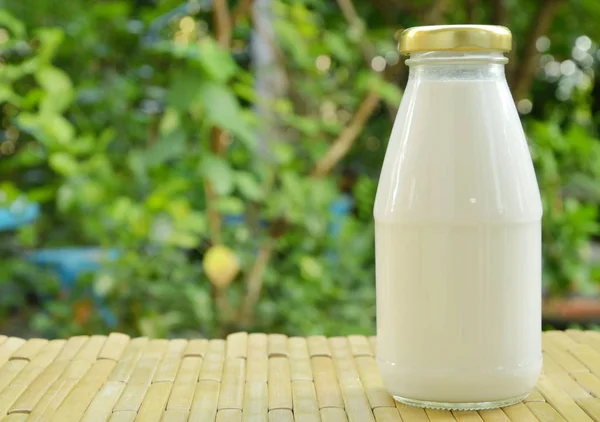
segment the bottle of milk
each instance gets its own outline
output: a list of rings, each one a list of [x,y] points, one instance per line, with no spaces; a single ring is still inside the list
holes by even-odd
[[[392,132],[380,177],[374,211],[376,226],[377,347],[379,368],[387,389],[401,403],[423,407],[447,409],[489,409],[514,404],[527,396],[534,386],[541,370],[541,225],[542,207],[537,183],[527,143],[504,73],[505,53],[511,49],[511,33],[507,28],[494,26],[458,25],[418,27],[405,30],[400,37],[400,52],[409,55],[410,76]]]

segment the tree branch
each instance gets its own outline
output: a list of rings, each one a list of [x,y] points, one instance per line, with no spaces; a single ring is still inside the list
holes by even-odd
[[[351,27],[357,27],[361,28],[361,31],[364,31],[364,23],[358,14],[352,0],[337,0],[338,5],[342,11],[345,18]],[[376,50],[374,46],[367,37],[362,36],[360,44],[365,63],[370,67],[372,61],[376,54]],[[391,119],[394,119],[397,109],[389,104],[386,104],[387,111]],[[390,76],[393,77],[395,73],[390,71],[389,67],[386,67],[385,72],[383,75],[386,80],[390,81]]]
[[[416,4],[412,1],[400,0],[386,0],[389,4],[396,8],[397,11],[401,14],[411,14],[415,16],[421,16],[425,9],[422,5]]]
[[[426,12],[423,17],[424,25],[434,25],[440,23],[444,14],[447,10],[451,4],[451,0],[436,0],[430,8]]]
[[[506,0],[493,0],[491,5],[492,7],[491,13],[492,19],[492,23],[495,25],[499,25],[506,26],[508,22],[508,17],[506,5]]]
[[[227,1],[228,0],[213,0],[213,23],[215,28],[216,38],[220,45],[228,49],[229,48],[232,36],[232,23]]]
[[[531,27],[525,39],[525,44],[519,62],[513,69],[511,77],[511,83],[513,96],[516,101],[524,98],[527,94],[534,79],[538,63],[538,53],[536,49],[536,43],[537,39],[547,33],[563,0],[542,0],[538,2],[538,8]]]
[[[220,244],[222,243],[221,230],[221,217],[216,207],[217,196],[209,179],[205,178],[203,182],[206,201],[206,207],[208,218],[210,239],[213,245]]]
[[[213,5],[213,20],[215,31],[215,37],[218,43],[224,48],[229,50],[232,36],[232,25],[227,0],[214,0]],[[218,199],[210,180],[207,178],[204,179],[204,188],[206,200],[206,207],[208,216],[210,236],[212,244],[219,244],[222,242],[221,231],[221,217],[216,207],[216,203]],[[218,155],[222,155],[228,143],[228,134],[218,127],[212,127],[210,135],[210,146],[212,151]]]
[[[234,27],[239,21],[242,17],[246,15],[250,15],[251,10],[254,0],[239,0],[232,12],[232,16],[231,20]]]
[[[252,317],[254,308],[260,297],[264,278],[265,271],[274,251],[275,241],[271,239],[259,250],[258,255],[246,279],[247,290],[238,318],[238,323],[241,325],[250,325],[252,322]]]
[[[370,66],[371,59],[375,56],[375,48],[365,35],[364,37],[365,25],[357,12],[352,0],[337,0],[338,5],[342,12],[346,20],[350,25],[353,28],[360,34],[360,45],[363,55],[363,56]]]
[[[476,16],[477,0],[465,0],[465,7],[467,22],[471,24],[475,23],[476,21]]]
[[[363,100],[355,114],[347,126],[333,143],[328,150],[318,161],[312,173],[312,177],[320,178],[328,174],[333,167],[348,153],[361,131],[376,109],[380,99],[378,95],[373,92],[369,92]]]

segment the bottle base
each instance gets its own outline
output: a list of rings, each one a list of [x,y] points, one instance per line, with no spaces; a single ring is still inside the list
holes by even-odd
[[[510,398],[496,401],[484,402],[441,402],[420,400],[407,398],[393,395],[393,398],[400,403],[403,404],[414,407],[444,410],[457,410],[461,411],[480,410],[487,410],[510,406],[519,403],[529,395],[527,394],[524,395]]]

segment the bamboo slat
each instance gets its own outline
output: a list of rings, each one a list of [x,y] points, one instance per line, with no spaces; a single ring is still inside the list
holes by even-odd
[[[202,367],[199,376],[199,380],[206,380],[221,381],[221,377],[223,369],[225,347],[225,343],[221,340],[210,340],[208,344]]]
[[[539,421],[533,414],[529,408],[523,403],[520,403],[515,405],[507,407],[501,410],[510,418],[511,421],[536,422]]]
[[[98,393],[97,393],[88,407],[82,419],[82,422],[99,422],[108,420],[114,407],[125,388],[126,384],[115,381],[109,381],[104,384]]]
[[[320,414],[322,422],[347,422],[348,420],[347,415],[344,409],[336,408],[324,408],[320,410]]]
[[[152,382],[173,382],[177,374],[187,344],[187,340],[173,340],[169,342],[167,350],[163,359],[160,363],[153,377]],[[186,356],[192,356],[191,354]]]
[[[268,346],[268,335],[261,333],[253,333],[248,336],[247,349],[247,358],[249,359],[253,357],[263,357],[267,356]]]
[[[182,361],[176,378],[173,387],[172,393],[168,401],[167,408],[170,409],[190,409],[194,395],[195,390],[198,380],[198,376],[203,360],[202,358],[194,356],[186,356]]]
[[[57,362],[55,361],[46,368],[44,370],[26,389],[11,408],[9,412],[31,412],[41,398],[50,387],[60,376],[64,372],[68,365],[68,362],[64,361]]]
[[[268,421],[271,422],[294,422],[294,416],[292,412],[292,411],[284,409],[275,409],[277,410],[273,410],[269,411],[268,416]]]
[[[244,387],[245,379],[245,359],[237,358],[227,358],[224,364],[221,386],[219,394],[218,409],[235,409],[242,410],[243,406]]]
[[[196,339],[190,340],[187,344],[183,356],[189,356],[204,357],[207,350],[208,344],[208,340],[204,339]],[[222,342],[217,342],[220,344]]]
[[[292,409],[292,400],[291,383],[289,359],[285,357],[274,356],[269,359],[268,380],[269,389],[268,392],[268,407],[270,410],[275,409]]]
[[[506,414],[500,409],[495,409],[491,410],[479,411],[481,417],[484,422],[510,422],[510,420]]]
[[[10,337],[6,339],[6,336],[4,336],[5,340],[0,345],[0,367],[9,360],[17,350],[19,350],[26,342],[25,340],[18,338],[14,337]]]
[[[119,412],[114,412],[109,420],[109,422],[132,422],[136,420],[137,414],[135,411],[117,411]]]
[[[136,420],[142,422],[159,422],[161,419],[171,392],[172,384],[165,382],[152,384],[146,394],[143,401]]]
[[[190,416],[190,420],[195,421],[195,420],[202,421],[213,421],[216,417],[220,386],[220,382],[209,380],[200,380],[197,385],[191,407]]]
[[[313,380],[310,358],[308,351],[307,339],[298,337],[291,337],[288,341],[289,354],[290,358],[289,362],[290,366],[290,374],[291,380]]]
[[[49,340],[37,338],[34,338],[29,340],[18,349],[14,353],[11,357],[11,359],[22,359],[30,361],[36,356],[38,352],[44,348],[47,344]]]
[[[600,421],[600,399],[596,398],[588,398],[579,401],[578,403],[585,412],[596,422]]]
[[[1,419],[1,422],[23,422],[27,421],[28,415],[27,413],[15,413],[7,415]]]
[[[314,379],[314,384],[320,408],[331,407],[339,407],[343,409],[344,405],[341,391],[335,371],[331,357],[318,355],[311,359],[312,365],[312,371]]]
[[[189,417],[189,411],[182,409],[167,409],[164,413],[162,418],[162,422],[187,422]],[[195,419],[190,419],[193,420]],[[202,419],[197,419],[200,420]]]
[[[397,409],[393,407],[381,407],[373,409],[374,416],[377,422],[401,422],[401,418]]]
[[[69,363],[66,369],[44,394],[32,411],[28,420],[35,421],[49,420],[59,406],[79,381],[91,367],[91,363],[84,360],[75,359]]]
[[[0,415],[7,414],[13,405],[18,399],[36,379],[52,362],[56,357],[66,342],[63,340],[54,340],[50,342],[43,342],[44,347],[40,348],[36,347],[33,348],[34,352],[25,351],[22,355],[10,360],[15,362],[22,361],[26,362],[26,366],[20,370],[7,386],[0,392]],[[28,342],[26,345],[32,343]]]
[[[279,356],[288,356],[288,340],[286,336],[281,334],[268,334],[268,343],[267,347],[268,353],[268,357]]]
[[[268,378],[268,364],[269,360],[267,356],[265,350],[265,355],[249,355],[247,359],[246,372],[246,382],[267,382]]]
[[[312,357],[321,356],[327,357],[331,357],[331,352],[327,340],[324,336],[313,336],[307,338],[309,355]]]
[[[352,335],[348,337],[348,338],[352,352],[355,357],[368,356],[374,356],[374,355],[368,340],[365,336]]]
[[[294,420],[298,422],[320,422],[321,419],[315,390],[313,382],[309,381],[300,380],[296,381],[292,381],[293,407]]]
[[[247,350],[248,334],[244,332],[239,333],[235,333],[231,334],[227,337],[226,358],[246,358],[247,354]]]
[[[223,409],[218,411],[216,419],[216,422],[241,422],[242,418],[242,411],[238,409]]]
[[[96,335],[89,337],[87,341],[83,344],[81,348],[77,353],[77,358],[83,360],[91,362],[95,362],[99,355],[106,342],[107,338],[106,336]]]
[[[54,422],[73,422],[81,420],[87,408],[94,398],[96,394],[102,387],[108,376],[115,366],[115,362],[110,360],[98,360],[92,365],[89,370],[74,387],[57,409],[51,421]]]
[[[262,382],[247,382],[245,386],[245,390],[243,406],[243,422],[268,422],[268,404],[269,406],[268,389],[267,384]]]
[[[110,376],[109,377],[109,381],[127,382],[133,372],[136,365],[142,354],[143,350],[149,340],[144,337],[129,341],[122,355]]]
[[[108,336],[78,336],[67,340],[21,339],[0,335],[0,422],[38,421],[83,422],[129,421],[284,422],[582,422],[600,422],[600,332],[569,330],[565,332],[548,332],[543,335],[544,369],[536,387],[524,402],[506,408],[475,412],[425,410],[398,404],[386,392],[376,361],[376,342],[374,337],[355,336],[326,338],[322,336],[303,338],[274,334],[236,333],[223,340],[151,340],[115,333]]]
[[[65,361],[66,362],[70,362],[79,352],[85,343],[88,341],[89,337],[87,336],[75,336],[68,339],[65,345],[55,360],[55,362]]]
[[[126,347],[130,340],[130,336],[120,333],[111,333],[108,337],[105,343],[100,351],[98,355],[98,359],[109,359],[113,360],[118,361],[122,355]]]

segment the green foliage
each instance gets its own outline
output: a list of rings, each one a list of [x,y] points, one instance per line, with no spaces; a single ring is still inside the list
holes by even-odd
[[[231,50],[217,43],[209,5],[202,2],[156,1],[57,2],[0,0],[0,25],[7,39],[0,43],[0,98],[3,135],[0,144],[0,194],[5,205],[21,195],[43,204],[42,220],[5,237],[9,248],[0,255],[0,316],[27,307],[31,329],[46,336],[115,330],[152,336],[195,335],[217,336],[238,329],[286,332],[291,335],[369,333],[374,329],[374,260],[372,210],[378,174],[405,73],[394,52],[393,35],[399,25],[419,24],[418,13],[399,13],[394,2],[355,2],[363,22],[348,24],[334,2],[273,1],[275,59],[265,70],[253,68],[249,18],[243,16],[234,27]],[[598,165],[593,83],[573,90],[566,101],[547,95],[560,85],[560,80],[539,78],[533,85],[533,113],[523,117],[544,199],[544,268],[547,287],[554,292],[566,292],[574,286],[588,291],[595,273],[587,253],[591,237],[597,233]],[[120,250],[120,260],[104,264],[102,272],[82,277],[71,291],[61,291],[55,275],[26,263],[19,257],[28,250],[45,247],[91,245]],[[359,136],[350,154],[327,176],[318,180],[309,174],[347,124],[366,93],[376,91],[383,100]],[[208,248],[220,241],[235,251],[242,269],[222,298],[202,269],[202,258]],[[550,51],[558,61],[569,57],[578,25],[560,15]],[[522,8],[514,2],[507,2],[514,19],[515,39],[523,39],[535,11],[532,1]],[[344,194],[351,195],[355,207],[346,217],[335,217],[329,209]],[[248,319],[237,312],[250,302],[247,293],[254,278],[260,281],[259,297]],[[467,12],[459,7],[444,13],[448,22],[464,21]],[[373,72],[368,53],[387,60],[385,72]],[[488,22],[491,11],[481,6],[474,15]],[[107,312],[117,319],[117,327],[107,326]],[[591,13],[582,1],[576,14]],[[340,223],[340,234],[332,236],[333,223]],[[271,83],[269,95],[260,86]],[[428,6],[416,1],[415,10]]]

